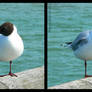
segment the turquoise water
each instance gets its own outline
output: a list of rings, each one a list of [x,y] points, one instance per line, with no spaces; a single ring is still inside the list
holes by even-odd
[[[76,58],[71,50],[67,48],[65,48],[59,45],[61,44],[68,41],[73,41],[80,32],[88,30],[92,30],[92,3],[49,3],[48,6],[48,84],[49,88],[51,86],[57,85],[71,81],[76,80],[83,78],[84,78],[84,63],[83,61]],[[92,75],[92,62],[88,61],[87,63],[88,63],[87,73],[90,75]]]
[[[44,4],[42,3],[0,3],[0,24],[4,23],[4,22],[8,21],[16,25],[16,26],[18,30],[18,32],[22,38],[24,43],[24,51],[23,55],[15,60],[14,61],[12,64],[12,72],[19,72],[25,70],[34,68],[39,67],[44,65]],[[7,74],[9,71],[9,62],[0,62],[0,74]],[[0,53],[2,53],[1,51]]]

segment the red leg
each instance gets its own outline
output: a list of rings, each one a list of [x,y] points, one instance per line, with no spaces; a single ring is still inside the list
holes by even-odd
[[[8,76],[6,75],[8,74],[4,75],[0,75],[0,77]]]
[[[85,78],[90,77],[92,77],[92,75],[87,75],[87,63],[85,59]]]
[[[17,75],[15,75],[15,74],[11,72],[11,67],[12,61],[10,61],[10,71],[8,75],[12,76],[16,76],[17,77]]]
[[[87,64],[85,59],[85,79],[87,76]]]
[[[15,75],[15,74],[11,72],[11,67],[12,61],[10,61],[10,70],[9,74],[4,75],[0,75],[0,77],[3,77],[8,75],[12,76],[16,76],[17,77],[17,75]]]

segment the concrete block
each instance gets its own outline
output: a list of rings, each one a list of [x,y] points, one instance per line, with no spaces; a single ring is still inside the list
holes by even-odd
[[[73,81],[66,83],[65,83],[51,87],[47,88],[50,89],[92,89],[92,77],[87,77],[89,78],[85,78],[78,80]]]
[[[13,76],[15,77],[12,77],[8,75],[9,76],[0,77],[0,89],[44,89],[44,67],[39,67],[37,68],[31,69],[16,73],[15,73],[18,77]]]

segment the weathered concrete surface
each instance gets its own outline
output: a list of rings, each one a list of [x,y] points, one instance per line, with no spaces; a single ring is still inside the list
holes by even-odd
[[[18,77],[13,76],[15,77],[8,76],[10,75],[4,77],[0,77],[0,89],[44,89],[44,67],[40,67],[36,68],[28,70],[21,72],[15,73]]]
[[[49,87],[48,89],[92,89],[92,77],[87,77],[89,78],[85,78],[83,79],[77,80],[70,82],[59,85],[57,85],[53,87]]]

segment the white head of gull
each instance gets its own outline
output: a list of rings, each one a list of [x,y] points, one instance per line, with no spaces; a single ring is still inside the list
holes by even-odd
[[[0,56],[0,61],[10,61],[10,69],[9,74],[6,75],[14,76],[18,76],[16,75],[15,74],[11,72],[11,68],[12,60],[13,60],[19,57],[19,55],[20,57],[23,52],[24,48],[23,42],[21,38],[17,32],[17,29],[15,25],[9,22],[7,22],[3,24],[0,26],[0,53],[1,51]],[[1,75],[0,77],[7,76],[5,75]]]
[[[71,48],[73,50],[76,57],[82,60],[84,60],[85,64],[85,78],[88,77],[92,77],[91,75],[87,75],[87,62],[85,61],[90,60],[92,60],[92,31],[84,31],[86,32],[81,32],[76,38],[73,42],[66,42],[67,46]]]

